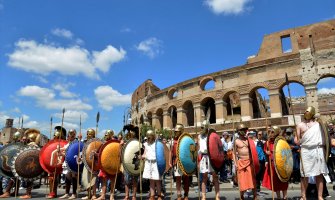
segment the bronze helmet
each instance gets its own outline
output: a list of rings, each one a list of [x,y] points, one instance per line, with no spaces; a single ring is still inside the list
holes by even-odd
[[[26,135],[28,140],[29,140],[29,144],[31,143],[35,143],[37,145],[39,144],[40,136],[40,131],[36,129],[32,128],[31,128],[27,130],[24,135]]]
[[[61,139],[66,140],[66,129],[64,127],[60,126],[57,126],[53,129],[55,129],[54,138],[55,139]]]
[[[304,117],[306,120],[310,120],[310,119],[314,118],[314,117],[316,113],[315,108],[312,106],[310,106],[305,110]]]
[[[94,129],[93,128],[89,128],[87,131],[87,140],[94,138],[95,138],[95,134],[96,134]]]
[[[245,136],[247,132],[248,128],[245,124],[241,123],[240,123],[237,128],[238,133],[243,136]]]
[[[175,137],[179,137],[184,131],[184,126],[182,124],[178,123],[178,125],[177,123],[174,129],[175,135]]]
[[[111,140],[114,135],[114,131],[109,129],[110,130],[106,130],[104,137],[105,142],[106,141]]]
[[[20,131],[18,129],[17,132],[14,133],[12,138],[15,142],[16,141],[20,140],[22,135]]]

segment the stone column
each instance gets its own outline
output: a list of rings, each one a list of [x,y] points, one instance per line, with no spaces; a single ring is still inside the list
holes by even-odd
[[[186,117],[185,110],[181,107],[182,108],[177,108],[177,123],[183,124],[185,126],[186,121]]]
[[[312,83],[310,84],[306,84],[305,86],[306,96],[306,100],[307,106],[313,106],[318,114],[319,110],[318,107],[318,103],[317,88],[316,83]]]
[[[203,108],[204,107],[200,105],[200,103],[196,103],[195,105],[194,103],[194,113],[195,111],[194,120],[194,125],[200,127],[201,125],[201,123],[203,119],[203,114],[204,116],[203,111],[204,113]]]
[[[281,95],[279,91],[279,88],[275,89],[273,89],[269,90],[269,100],[271,113],[271,117],[282,117],[282,108],[281,99]]]
[[[168,111],[164,111],[163,114],[163,128],[166,129],[171,129],[172,127],[172,122],[170,114]]]
[[[252,119],[253,117],[253,113],[252,98],[249,97],[249,94],[242,94],[240,95],[241,111],[241,117],[242,121],[247,121]]]
[[[161,125],[160,125],[158,116],[154,113],[152,116],[152,127],[156,129],[160,129],[161,127]]]
[[[224,122],[227,118],[227,103],[225,102],[221,99],[222,100],[216,100],[215,102],[216,118],[216,124],[223,124]]]

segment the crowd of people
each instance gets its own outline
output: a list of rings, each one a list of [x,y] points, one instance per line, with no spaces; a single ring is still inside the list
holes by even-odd
[[[236,132],[223,132],[220,136],[225,159],[220,170],[213,169],[209,152],[208,141],[209,134],[214,132],[207,120],[202,121],[200,133],[192,138],[196,146],[197,155],[195,172],[191,175],[185,173],[177,157],[178,152],[177,148],[179,139],[184,133],[184,127],[181,123],[176,125],[169,137],[165,137],[161,135],[156,135],[155,131],[150,129],[140,136],[138,127],[128,125],[123,129],[128,131],[125,135],[115,135],[113,130],[107,130],[102,141],[115,141],[120,145],[120,149],[124,148],[128,142],[134,139],[142,143],[142,150],[136,158],[144,164],[143,172],[139,174],[133,174],[123,168],[121,158],[116,174],[109,174],[102,168],[88,180],[88,184],[83,184],[89,171],[94,169],[85,165],[80,172],[71,170],[64,158],[69,145],[74,141],[82,141],[81,134],[77,134],[76,130],[72,129],[67,132],[62,126],[55,126],[54,140],[66,140],[67,144],[55,150],[57,157],[53,162],[53,153],[50,163],[62,164],[62,173],[52,172],[45,176],[49,187],[47,198],[72,199],[106,199],[107,194],[110,190],[110,199],[114,199],[117,190],[125,190],[125,200],[134,200],[138,197],[138,193],[144,191],[148,192],[148,200],[163,199],[168,189],[165,179],[168,175],[177,193],[177,200],[188,200],[190,186],[197,185],[202,200],[206,199],[206,195],[214,186],[215,200],[220,199],[220,194],[224,195],[224,191],[220,191],[219,183],[231,183],[240,190],[239,198],[244,199],[246,191],[251,192],[254,199],[259,199],[258,195],[262,188],[273,191],[277,199],[288,199],[287,191],[289,183],[296,184],[301,184],[301,200],[313,195],[320,200],[330,195],[327,190],[326,183],[334,180],[335,152],[335,138],[334,134],[335,128],[333,124],[329,123],[326,129],[322,129],[322,123],[317,119],[314,107],[308,107],[304,115],[305,120],[294,127],[282,128],[278,126],[269,126],[264,130],[257,130],[249,129],[244,123],[239,123]],[[293,160],[292,173],[288,179],[283,181],[276,171],[274,158],[275,142],[278,137],[282,138],[289,144]],[[33,181],[22,181],[17,183],[19,179],[3,175],[0,193],[0,198],[7,198],[18,192],[18,188],[24,186],[27,192],[19,198],[26,199],[32,198]],[[23,133],[15,132],[12,143],[22,143],[28,146],[39,147],[40,132],[36,129],[29,129]],[[161,141],[168,150],[165,156],[166,168],[163,173],[159,169],[157,157],[158,153],[156,146],[157,139]],[[82,144],[86,145],[96,137],[96,130],[88,129]],[[65,186],[65,194],[60,195],[56,192],[63,181]],[[92,151],[92,156],[98,161],[99,149]],[[85,159],[83,156],[76,159],[78,166]],[[79,197],[79,191],[86,191],[87,196]],[[257,162],[254,158],[252,148],[257,152]],[[326,142],[329,146],[330,154],[326,152]],[[193,183],[193,177],[197,177],[198,183]],[[100,191],[98,197],[96,190]]]

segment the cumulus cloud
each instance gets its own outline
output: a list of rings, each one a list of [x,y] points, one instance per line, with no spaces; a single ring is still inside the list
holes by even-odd
[[[124,59],[127,52],[121,48],[119,50],[110,45],[107,46],[105,50],[90,52],[86,49],[79,46],[63,47],[52,44],[45,44],[39,43],[33,40],[20,40],[15,43],[15,47],[14,52],[8,55],[9,57],[8,65],[14,68],[20,69],[29,72],[31,72],[42,75],[47,75],[54,72],[57,72],[64,75],[75,75],[82,74],[87,77],[94,79],[98,79],[99,77],[97,70],[104,72],[108,71],[112,65]]]
[[[331,94],[335,94],[335,88],[322,88],[320,89],[319,90],[318,88],[317,93],[322,95]]]
[[[248,2],[253,1],[251,0],[205,0],[204,3],[204,4],[210,8],[210,10],[216,14],[227,14],[225,15],[234,14],[240,14],[244,12],[247,8],[246,6]]]
[[[115,90],[111,87],[107,85],[103,86],[100,86],[98,87],[94,90],[95,96],[99,104],[99,107],[103,108],[104,110],[111,111],[114,106],[125,105],[126,105],[130,104],[131,100],[131,94],[126,94],[124,95]]]
[[[65,120],[69,122],[74,122],[79,123],[80,121],[80,116],[82,122],[86,121],[87,117],[88,119],[88,115],[87,113],[83,111],[71,110],[66,110],[64,114],[64,120]],[[62,113],[56,113],[55,116],[56,117],[60,119],[62,119]]]
[[[64,84],[58,83],[52,86],[55,90],[59,91],[59,95],[62,97],[67,98],[73,98],[78,96],[76,94],[69,91],[68,92],[68,88],[75,85],[74,83],[68,83]]]
[[[56,36],[61,37],[68,39],[72,39],[73,35],[74,34],[70,31],[66,29],[58,28],[56,28],[52,30],[51,33]]]
[[[150,38],[145,40],[141,42],[137,45],[136,44],[136,49],[146,55],[152,59],[158,55],[162,53],[162,49],[161,51],[162,45],[162,41],[154,37],[152,37]]]
[[[63,107],[67,108],[71,108],[71,110],[91,110],[92,106],[86,103],[79,99],[56,99],[55,97],[56,95],[54,90],[33,85],[29,85],[24,87],[23,87],[16,93],[21,96],[30,97],[36,100],[38,106],[42,107],[46,109],[59,109],[59,110],[63,109]]]

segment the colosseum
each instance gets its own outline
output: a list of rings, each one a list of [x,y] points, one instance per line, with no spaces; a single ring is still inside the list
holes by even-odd
[[[241,122],[254,129],[263,129],[269,124],[285,127],[292,126],[301,120],[301,112],[306,106],[314,106],[322,116],[335,114],[334,95],[318,96],[317,91],[317,83],[322,79],[328,77],[335,77],[335,19],[322,22],[285,30],[264,36],[261,46],[257,55],[248,58],[246,64],[201,76],[172,85],[166,89],[161,89],[155,85],[151,79],[147,80],[138,87],[132,95],[131,115],[132,123],[139,125],[147,123],[156,129],[170,129],[177,123],[183,123],[188,133],[195,133],[204,119],[209,119],[211,128],[215,129],[219,132],[232,130]],[[290,99],[283,91],[283,87],[289,83],[297,83],[304,87],[306,96],[299,99]],[[267,89],[269,96],[268,100],[263,99],[257,89],[261,88]],[[284,52],[282,42],[285,38],[291,42],[291,49]],[[215,84],[210,90],[205,87],[210,82]]]

